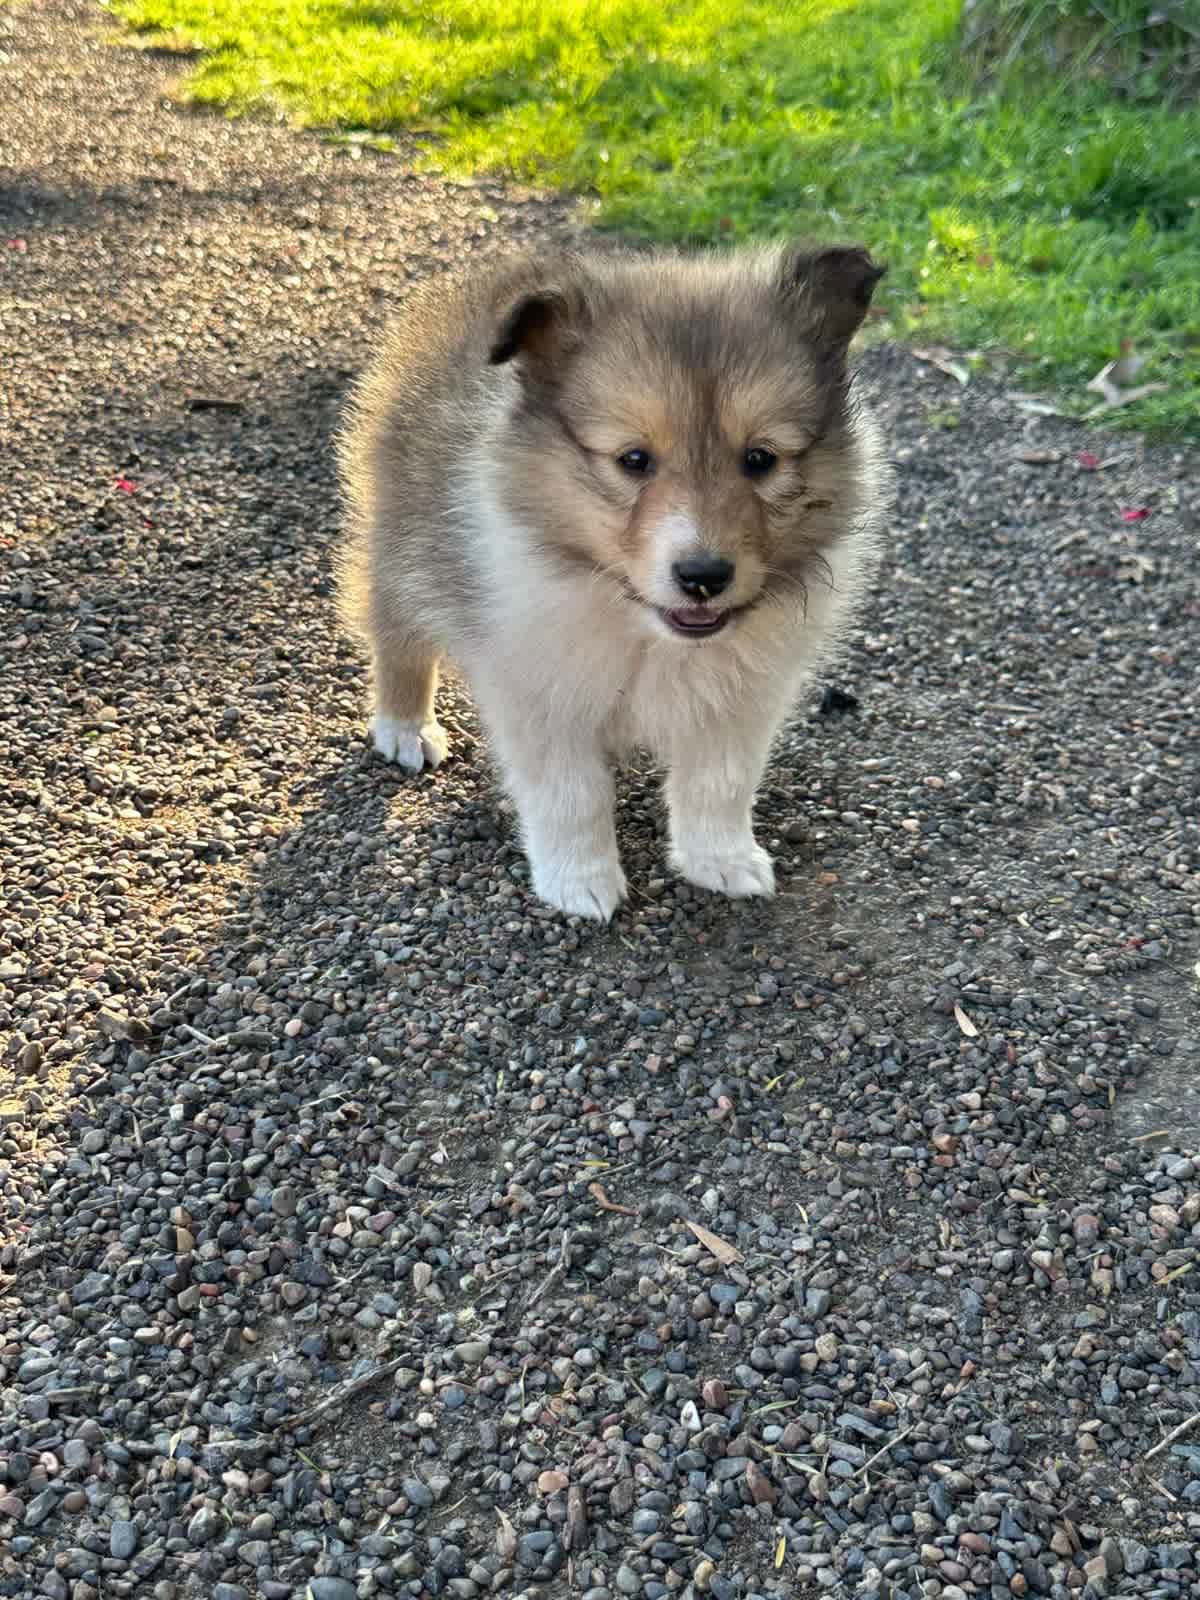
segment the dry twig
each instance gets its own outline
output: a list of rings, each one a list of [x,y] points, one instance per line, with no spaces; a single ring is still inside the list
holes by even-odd
[[[307,1425],[326,1413],[339,1407],[347,1401],[398,1369],[406,1362],[408,1356],[401,1356],[393,1359],[367,1373],[338,1385],[319,1402],[303,1410],[284,1416],[275,1426],[291,1429]]]
[[[1148,1462],[1164,1452],[1178,1439],[1184,1435],[1200,1421],[1200,1413],[1197,1413],[1178,1425],[1144,1456],[1144,1461]]]
[[[598,1182],[594,1182],[588,1185],[587,1191],[601,1209],[605,1211],[626,1216],[636,1216],[637,1212],[632,1208],[616,1203],[609,1198],[603,1186]]]

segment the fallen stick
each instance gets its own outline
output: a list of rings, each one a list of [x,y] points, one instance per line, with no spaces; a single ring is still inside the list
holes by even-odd
[[[283,1416],[275,1426],[291,1430],[308,1424],[331,1410],[340,1406],[348,1400],[398,1369],[408,1360],[409,1356],[400,1356],[366,1373],[339,1385],[319,1402],[305,1409]]]
[[[855,1477],[860,1476],[868,1472],[872,1465],[890,1450],[894,1446],[914,1431],[918,1424],[914,1423],[892,1437],[855,1472]]]
[[[1162,1453],[1200,1421],[1200,1413],[1196,1413],[1180,1424],[1167,1435],[1154,1447],[1148,1451],[1144,1457],[1144,1461],[1148,1462]]]

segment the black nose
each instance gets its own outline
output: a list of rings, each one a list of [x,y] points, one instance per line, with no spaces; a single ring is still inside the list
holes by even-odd
[[[731,582],[735,569],[733,564],[721,558],[707,555],[703,555],[676,562],[672,568],[672,575],[682,591],[691,599],[706,600],[720,594]]]

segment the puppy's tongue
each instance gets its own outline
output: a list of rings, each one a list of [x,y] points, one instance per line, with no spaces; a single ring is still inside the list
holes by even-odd
[[[714,633],[720,630],[728,620],[729,616],[728,610],[715,612],[709,608],[697,606],[686,606],[667,611],[664,615],[671,626],[681,633],[700,636]]]

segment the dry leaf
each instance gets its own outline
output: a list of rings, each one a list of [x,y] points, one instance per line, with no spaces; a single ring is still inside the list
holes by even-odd
[[[1086,388],[1101,395],[1101,403],[1086,414],[1084,420],[1090,420],[1110,410],[1127,405],[1150,394],[1164,390],[1167,385],[1160,383],[1145,384],[1135,387],[1128,387],[1144,368],[1147,359],[1135,353],[1130,339],[1121,339],[1118,357],[1104,366],[1087,384]]]
[[[968,1038],[978,1037],[979,1030],[959,1004],[954,1005],[954,1015],[961,1031]]]
[[[1025,449],[1017,452],[1016,459],[1027,464],[1040,465],[1057,463],[1061,458],[1061,452],[1051,450]]]
[[[1029,415],[1057,417],[1068,415],[1059,408],[1050,403],[1031,396],[1018,393],[1011,393],[1007,396],[1015,405],[1017,409]]]
[[[786,1536],[779,1538],[775,1551],[774,1562],[775,1569],[779,1569],[782,1565],[785,1557],[787,1543]]]
[[[1086,386],[1087,390],[1100,394],[1108,405],[1119,405],[1121,401],[1121,390],[1114,377],[1117,361],[1111,361],[1090,379]]]
[[[1152,558],[1133,552],[1123,557],[1117,575],[1137,585],[1141,585],[1146,577],[1153,574],[1155,570],[1155,564]]]
[[[1083,420],[1092,420],[1109,411],[1132,403],[1154,393],[1165,391],[1168,386],[1160,381],[1125,390],[1113,391],[1111,396],[1107,395],[1103,401],[1084,415]]]
[[[698,1223],[685,1219],[685,1225],[702,1245],[722,1264],[729,1265],[744,1261],[742,1253],[734,1246],[723,1240]]]
[[[1086,542],[1088,538],[1087,530],[1077,530],[1058,539],[1052,548],[1056,554],[1076,544]]]
[[[497,1553],[503,1561],[507,1562],[512,1559],[516,1551],[517,1537],[514,1525],[502,1509],[496,1507],[496,1513],[501,1526],[497,1529],[496,1541]]]
[[[1193,1269],[1193,1263],[1187,1262],[1167,1273],[1159,1282],[1164,1285],[1190,1273]]]
[[[618,1204],[610,1200],[601,1184],[595,1181],[588,1186],[587,1192],[593,1197],[602,1210],[626,1216],[637,1216],[635,1209]]]
[[[970,380],[970,370],[966,363],[954,358],[951,352],[939,347],[934,349],[914,349],[912,353],[920,361],[933,366],[938,370],[953,378],[961,385],[966,386]]]

